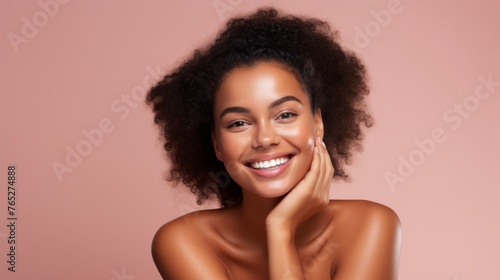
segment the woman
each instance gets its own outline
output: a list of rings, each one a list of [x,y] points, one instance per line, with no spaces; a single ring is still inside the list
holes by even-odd
[[[384,205],[362,200],[329,200],[331,178],[348,178],[342,167],[349,159],[353,149],[361,148],[362,126],[371,127],[372,119],[365,109],[364,97],[368,92],[364,67],[355,55],[341,48],[327,23],[316,19],[279,14],[275,9],[267,8],[245,17],[231,19],[213,43],[199,50],[151,89],[146,99],[155,112],[155,123],[160,126],[165,142],[164,146],[172,162],[170,180],[183,183],[198,195],[198,203],[214,195],[218,198],[222,208],[195,212],[169,222],[160,228],[153,239],[152,252],[156,266],[164,279],[288,279],[382,280],[396,279],[401,237],[400,221],[394,211]]]

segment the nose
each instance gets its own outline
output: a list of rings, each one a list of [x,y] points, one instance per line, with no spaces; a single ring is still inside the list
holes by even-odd
[[[261,124],[257,126],[255,126],[255,132],[254,137],[252,141],[252,148],[256,149],[259,148],[267,148],[271,146],[279,144],[280,140],[280,136],[279,136],[271,125],[267,124]]]

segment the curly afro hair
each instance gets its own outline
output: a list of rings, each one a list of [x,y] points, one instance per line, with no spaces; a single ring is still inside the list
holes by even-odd
[[[353,53],[342,48],[338,42],[338,31],[332,31],[327,22],[318,19],[283,14],[274,8],[266,7],[246,16],[233,18],[228,21],[224,30],[219,32],[215,41],[194,51],[192,55],[151,88],[146,97],[147,104],[152,107],[154,114],[154,122],[160,127],[166,152],[172,163],[170,173],[167,180],[185,184],[197,197],[197,204],[215,195],[218,199],[222,208],[237,205],[242,202],[242,189],[230,178],[223,164],[216,157],[211,138],[214,124],[213,107],[214,99],[222,80],[227,73],[236,67],[251,66],[258,62],[267,61],[279,62],[284,65],[297,77],[309,96],[313,112],[317,108],[321,109],[324,126],[324,141],[327,146],[335,170],[334,178],[349,179],[343,168],[344,164],[350,164],[353,149],[361,152],[363,135],[362,126],[371,127],[374,121],[367,110],[364,97],[370,92],[366,80],[366,70],[359,58]]]

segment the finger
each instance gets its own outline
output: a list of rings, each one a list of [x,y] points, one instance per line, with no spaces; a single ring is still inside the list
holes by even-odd
[[[321,158],[319,149],[318,145],[315,145],[313,154],[313,158],[311,163],[311,167],[306,175],[306,179],[308,176],[310,180],[309,182],[310,188],[314,189],[314,187],[316,184],[319,177],[321,164]]]
[[[322,168],[321,183],[320,183],[322,187],[323,195],[329,198],[329,196],[331,185],[331,181],[333,173],[333,166],[331,162],[330,156],[326,147],[325,143],[321,140],[321,152],[323,162],[322,163]]]
[[[316,139],[316,147],[318,151],[319,166],[318,169],[318,179],[316,183],[315,190],[319,192],[323,193],[323,187],[324,179],[323,179],[325,172],[325,152],[324,154],[325,147],[323,144],[322,140],[318,137]]]

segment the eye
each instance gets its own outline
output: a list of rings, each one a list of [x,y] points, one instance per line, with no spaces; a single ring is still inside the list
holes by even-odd
[[[297,116],[297,114],[290,112],[285,112],[281,113],[278,117],[278,119],[285,120],[287,120]]]
[[[226,127],[231,128],[241,127],[244,126],[246,123],[244,121],[236,121],[231,123]]]

